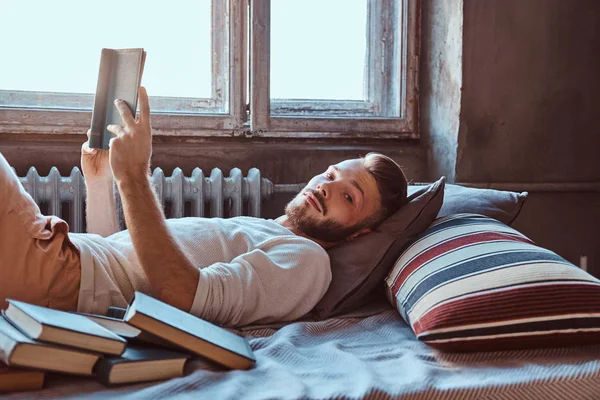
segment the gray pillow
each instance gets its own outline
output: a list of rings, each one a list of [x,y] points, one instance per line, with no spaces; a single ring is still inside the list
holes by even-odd
[[[462,213],[481,214],[500,221],[508,225],[512,223],[519,213],[528,195],[527,191],[521,193],[488,189],[471,188],[459,185],[451,184],[446,184],[444,191],[444,199],[443,204],[437,216],[439,218],[449,215]],[[408,190],[409,195],[419,190],[423,186],[413,185],[409,185]]]
[[[363,304],[374,288],[381,287],[385,277],[393,267],[394,263],[406,246],[432,223],[437,216],[443,201],[445,180],[444,176],[433,184],[421,187],[409,195],[408,202],[376,228],[373,232],[358,237],[351,241],[342,243],[328,250],[331,263],[332,275],[332,281],[325,295],[315,307],[312,314],[318,318],[326,318],[352,310]]]

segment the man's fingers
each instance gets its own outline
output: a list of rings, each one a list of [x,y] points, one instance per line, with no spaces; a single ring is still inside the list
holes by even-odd
[[[113,147],[113,142],[116,138],[114,138],[114,137],[110,139],[109,142],[109,149],[112,149]]]
[[[142,123],[147,126],[150,126],[150,113],[149,100],[147,92],[144,86],[140,86],[139,91],[139,97],[138,97],[140,108],[140,119]]]
[[[118,99],[115,101],[115,105],[118,110],[123,121],[125,126],[129,128],[131,128],[135,126],[135,121],[131,111],[125,101]]]
[[[119,137],[124,135],[125,134],[125,130],[122,126],[116,125],[108,125],[107,128],[108,131]]]
[[[82,150],[81,148],[82,154],[89,155],[95,154],[97,151],[97,149],[90,148],[89,146],[89,142],[84,142],[82,145]]]

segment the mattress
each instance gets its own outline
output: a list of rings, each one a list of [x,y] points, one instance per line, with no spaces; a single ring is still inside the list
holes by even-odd
[[[185,377],[165,381],[114,388],[106,388],[89,378],[49,375],[45,390],[8,395],[6,399],[76,399],[101,399],[118,397],[122,399],[299,399],[360,399],[518,399],[600,399],[600,346],[463,354],[441,353],[416,340],[410,328],[392,308],[382,302],[373,304],[355,313],[322,321],[301,321],[280,326],[250,327],[239,332],[249,340],[257,358],[256,368],[248,371],[226,371],[197,359],[188,362]]]

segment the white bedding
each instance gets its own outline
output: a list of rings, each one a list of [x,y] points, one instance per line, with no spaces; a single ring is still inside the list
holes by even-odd
[[[188,362],[185,377],[162,382],[108,389],[90,379],[56,376],[49,377],[46,390],[9,395],[7,399],[40,398],[72,398],[101,399],[118,397],[122,399],[295,399],[299,398],[316,399],[332,398],[407,399],[600,399],[600,346],[591,346],[578,348],[467,354],[441,354],[417,341],[409,328],[394,310],[385,304],[374,305],[353,315],[316,322],[297,322],[278,329],[271,327],[251,328],[241,333],[248,337],[257,357],[257,366],[249,371],[224,371],[197,360]]]

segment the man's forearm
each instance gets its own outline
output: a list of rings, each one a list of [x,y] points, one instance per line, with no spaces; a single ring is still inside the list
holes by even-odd
[[[148,178],[119,182],[119,189],[123,204],[124,212],[127,224],[135,250],[142,267],[148,278],[154,294],[161,300],[185,311],[189,311],[193,302],[200,274],[181,250],[167,228],[162,211],[153,192]]]
[[[115,201],[113,191],[113,184],[112,180],[90,180],[86,180],[86,189],[87,193],[86,206],[86,210],[87,232],[98,234],[105,237],[119,231],[119,227],[117,219]]]

